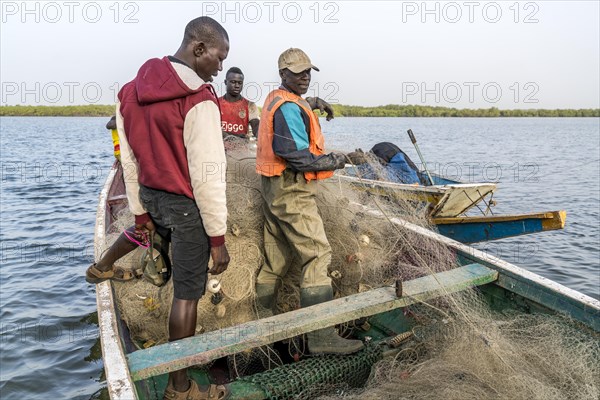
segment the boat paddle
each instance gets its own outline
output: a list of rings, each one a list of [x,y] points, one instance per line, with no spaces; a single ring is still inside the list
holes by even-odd
[[[428,170],[427,166],[418,146],[416,138],[413,133],[411,128],[407,131],[411,141],[413,144],[423,165],[425,171],[430,182],[431,186],[435,185],[434,184],[433,180]]]

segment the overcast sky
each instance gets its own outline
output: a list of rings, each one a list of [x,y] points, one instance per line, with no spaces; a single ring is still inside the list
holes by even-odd
[[[222,93],[225,69],[239,66],[246,75],[245,95],[261,105],[270,88],[278,82],[277,57],[287,47],[301,47],[322,71],[313,73],[312,93],[334,103],[357,105],[412,104],[466,108],[599,108],[600,98],[600,10],[598,1],[513,1],[400,2],[332,1],[287,2],[283,1],[232,2],[160,1],[103,2],[70,1],[42,2],[2,1],[1,58],[2,104],[111,104],[119,88],[133,77],[142,63],[149,58],[173,54],[179,46],[186,23],[197,16],[208,15],[222,23],[230,36],[230,52],[222,72],[215,81],[218,93]]]

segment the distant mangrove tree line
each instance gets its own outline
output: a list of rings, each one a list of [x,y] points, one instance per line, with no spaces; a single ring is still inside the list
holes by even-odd
[[[600,109],[544,109],[502,110],[494,107],[485,109],[461,109],[441,107],[406,105],[390,105],[371,107],[355,106],[332,104],[336,116],[351,117],[600,117]],[[112,116],[115,110],[115,105],[84,105],[62,106],[0,106],[0,116]]]
[[[112,116],[115,112],[115,105],[84,105],[62,106],[25,106],[18,105],[14,106],[0,106],[0,116],[87,116],[91,117]]]
[[[407,105],[390,105],[373,107],[353,106],[334,104],[334,109],[335,115],[350,117],[600,117],[600,109],[531,109],[501,110],[494,107],[486,109],[461,109],[442,107],[421,106]]]

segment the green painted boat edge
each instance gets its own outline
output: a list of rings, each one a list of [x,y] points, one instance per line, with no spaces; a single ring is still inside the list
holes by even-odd
[[[415,233],[423,235],[446,245],[456,252],[457,256],[464,258],[466,263],[479,263],[499,272],[499,277],[495,284],[536,303],[540,304],[555,312],[565,315],[584,324],[596,332],[600,332],[600,301],[577,291],[566,287],[552,280],[526,270],[492,255],[456,241],[419,226],[393,217],[392,222]]]
[[[246,323],[134,352],[126,356],[132,378],[136,381],[194,365],[203,364],[222,357],[286,339],[319,329],[398,308],[494,281],[498,276],[497,272],[479,264],[471,264],[465,266],[412,280],[403,283],[403,297],[397,298],[393,287],[384,287],[345,297],[309,307],[292,311],[261,320],[251,321]]]

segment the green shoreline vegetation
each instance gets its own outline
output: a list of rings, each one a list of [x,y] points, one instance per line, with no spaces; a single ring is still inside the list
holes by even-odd
[[[461,109],[442,107],[423,106],[413,105],[389,105],[373,107],[351,106],[334,104],[333,106],[335,115],[351,117],[600,117],[600,109],[534,109],[512,110],[501,110],[494,107],[487,109]]]
[[[534,109],[512,110],[501,110],[494,107],[486,109],[464,109],[411,105],[390,105],[371,107],[355,106],[332,104],[335,116],[346,117],[484,117],[600,117],[600,109]],[[104,116],[109,117],[113,115],[115,110],[115,105],[84,105],[62,106],[27,106],[17,105],[15,106],[0,106],[0,116],[84,116],[97,117]]]

